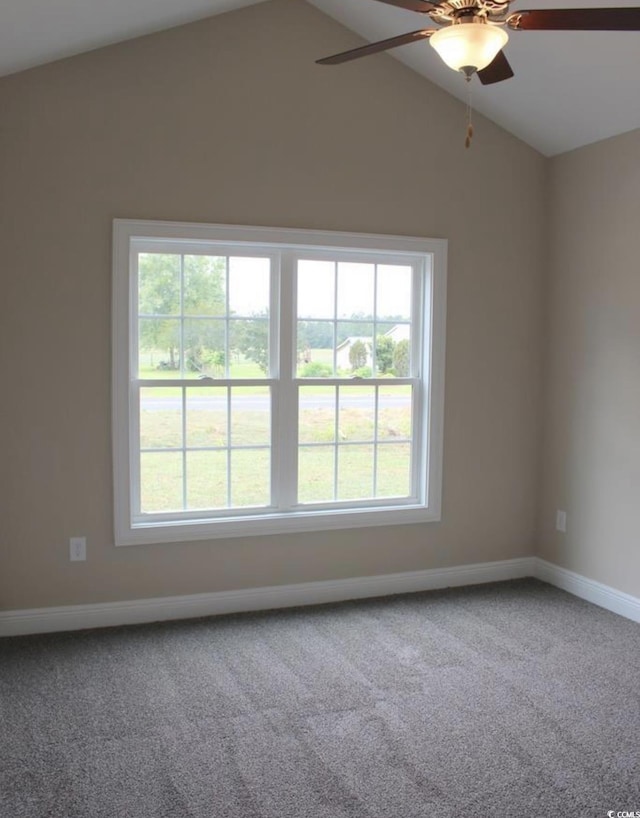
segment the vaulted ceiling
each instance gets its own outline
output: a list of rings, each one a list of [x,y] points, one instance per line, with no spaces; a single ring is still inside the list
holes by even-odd
[[[472,104],[478,110],[544,154],[552,155],[640,127],[640,102],[637,89],[640,72],[640,32],[521,32],[512,32],[505,51],[516,75],[510,80],[486,87],[473,79]],[[5,0],[0,6],[0,76],[105,45],[252,4],[256,0]],[[372,0],[310,0],[315,6],[370,42],[429,26],[428,18]],[[426,40],[389,51],[394,57],[465,102],[468,93],[464,79],[444,65]],[[597,0],[516,0],[513,8],[598,7],[608,4]],[[350,72],[355,63],[317,69]],[[615,7],[640,5],[626,0],[615,0]],[[312,61],[327,54],[308,54]],[[384,58],[372,56],[363,59],[372,60]]]

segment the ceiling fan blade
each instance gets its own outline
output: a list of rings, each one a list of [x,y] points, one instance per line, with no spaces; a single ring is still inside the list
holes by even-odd
[[[437,6],[437,3],[428,2],[428,0],[378,0],[378,2],[382,2],[394,6],[415,12],[422,13],[427,13],[432,10]]]
[[[483,85],[487,85],[497,83],[508,79],[514,76],[513,70],[502,49],[487,67],[477,72],[478,77]]]
[[[403,45],[430,37],[434,33],[435,29],[423,29],[387,39],[354,49],[327,57],[316,61],[317,64],[326,65],[333,65],[338,64]]]
[[[516,12],[507,18],[507,25],[513,30],[554,30],[635,31],[640,30],[640,8],[635,7],[619,8],[550,9],[530,10]]]

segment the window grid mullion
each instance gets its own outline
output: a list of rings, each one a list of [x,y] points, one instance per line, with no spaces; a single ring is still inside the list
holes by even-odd
[[[373,308],[372,339],[372,375],[377,376],[378,374],[377,359],[377,292],[378,270],[378,265],[374,264],[374,278],[373,301]]]
[[[422,483],[419,479],[419,473],[422,468],[422,456],[417,456],[417,445],[422,449],[425,445],[423,423],[417,430],[414,422],[412,422],[411,437],[410,459],[411,491],[412,495],[416,495],[421,492],[424,491],[428,477],[426,475]],[[413,421],[422,410],[422,396],[419,394],[418,381],[412,389],[412,399],[411,403],[412,419]]]
[[[227,473],[226,477],[227,481],[227,506],[231,508],[232,497],[231,492],[231,470],[232,466],[231,461],[231,425],[232,427],[231,416],[232,407],[231,398],[231,386],[227,386],[226,392],[227,414],[226,422],[227,440],[227,455],[226,459],[227,463]]]
[[[206,378],[178,379],[138,379],[137,382],[141,387],[150,388],[164,388],[171,387],[180,388],[184,387],[198,389],[205,389],[213,387],[217,387],[222,388],[228,386],[241,387],[262,386],[267,387],[271,385],[272,381],[268,378],[259,379],[221,378]]]
[[[377,335],[377,318],[378,312],[377,308],[378,286],[378,265],[377,262],[374,266],[373,316],[373,336],[372,340],[373,344],[372,355],[372,376],[378,376],[377,363],[376,343]],[[378,449],[377,445],[378,433],[378,404],[379,386],[374,386],[374,433],[373,456],[373,491],[372,496],[377,498],[377,463]]]
[[[425,295],[421,272],[417,265],[414,265],[412,277],[410,324],[411,330],[410,359],[409,376],[414,379],[422,376],[424,365],[424,357],[423,353],[424,345],[424,328],[422,311],[425,300]]]
[[[182,428],[182,493],[183,509],[187,511],[187,492],[188,490],[187,483],[188,478],[187,473],[187,440],[186,435],[187,431],[186,424],[186,388],[181,388]]]
[[[184,363],[185,357],[185,348],[184,341],[185,341],[184,320],[184,254],[180,254],[180,330],[179,341],[180,345],[179,349],[180,369],[181,374],[184,379],[185,371]]]
[[[273,448],[274,455],[277,459],[273,466],[272,474],[278,476],[272,500],[280,511],[287,511],[297,504],[298,434],[299,392],[294,377],[296,366],[295,351],[297,347],[297,310],[296,303],[297,281],[297,255],[290,251],[281,253],[278,281],[280,296],[277,312],[278,318],[277,330],[278,342],[278,376],[274,398],[274,416],[272,427],[274,435]]]
[[[142,468],[140,444],[140,416],[141,390],[138,383],[132,383],[131,388],[131,398],[132,404],[130,437],[131,439],[130,445],[136,444],[135,448],[131,450],[136,452],[136,456],[131,464],[131,468],[133,473],[133,482],[131,494],[131,507],[138,516],[141,512],[141,482]]]
[[[181,451],[181,447],[145,447],[140,449],[141,453],[176,453]],[[188,448],[188,452],[227,452],[227,446],[195,446]],[[270,450],[269,444],[240,444],[233,447],[234,451],[243,450]],[[318,444],[305,444],[308,445],[320,445]]]
[[[373,497],[377,497],[377,472],[378,450],[378,430],[379,408],[379,386],[374,386],[374,437],[373,450],[374,454],[373,463]]]
[[[338,263],[334,260],[334,294],[333,317],[333,352],[332,356],[333,364],[333,371],[334,377],[337,372],[337,365],[338,327],[337,323],[338,309]]]
[[[141,490],[142,468],[140,446],[140,410],[141,396],[139,364],[139,341],[140,327],[138,314],[139,310],[139,253],[130,245],[129,250],[129,261],[131,272],[128,291],[129,295],[128,325],[130,329],[128,365],[127,393],[129,426],[128,435],[129,469],[131,484],[129,494],[130,516],[141,514]]]
[[[224,337],[225,363],[225,374],[228,379],[230,375],[230,359],[229,336],[230,326],[229,322],[230,310],[230,262],[228,254],[225,258],[225,314],[224,327],[225,333]]]
[[[281,398],[280,379],[282,375],[280,360],[281,340],[280,342],[281,312],[282,263],[281,253],[270,257],[269,302],[268,331],[268,374],[270,379],[269,394],[270,418],[270,469],[269,506],[278,508],[280,501],[280,481],[279,476],[282,457],[278,423]]]
[[[428,442],[425,438],[429,425],[428,406],[424,406],[424,393],[425,371],[430,353],[430,340],[425,331],[425,314],[427,298],[431,301],[431,296],[426,290],[427,282],[426,271],[416,264],[413,268],[411,302],[411,340],[410,371],[413,381],[411,407],[412,417],[410,459],[411,489],[412,495],[422,494],[422,500],[426,502],[428,478],[428,457],[427,450]],[[416,429],[416,421],[419,417],[421,421]],[[425,476],[420,480],[420,474]]]
[[[339,402],[340,386],[336,385],[335,389],[334,404],[334,465],[333,488],[333,501],[337,500],[338,496],[338,483],[339,451],[339,424],[340,420],[339,413],[340,409]]]

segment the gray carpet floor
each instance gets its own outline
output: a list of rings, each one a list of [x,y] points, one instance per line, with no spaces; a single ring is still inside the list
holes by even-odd
[[[640,626],[533,579],[466,588],[266,613],[0,640],[0,815],[5,818],[494,818],[605,818],[607,811],[640,810]]]

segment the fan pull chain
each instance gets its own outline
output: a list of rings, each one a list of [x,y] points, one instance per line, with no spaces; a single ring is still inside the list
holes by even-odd
[[[474,131],[472,121],[472,103],[471,99],[472,95],[471,76],[466,76],[467,84],[467,100],[466,115],[467,123],[465,143],[465,148],[468,149],[471,145]]]

